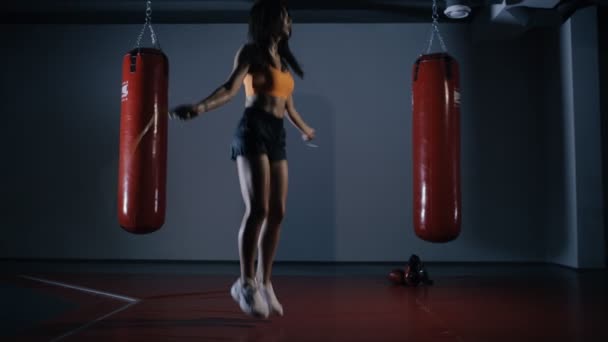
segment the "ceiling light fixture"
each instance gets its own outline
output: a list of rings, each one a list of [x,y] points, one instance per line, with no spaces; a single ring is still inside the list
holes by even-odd
[[[446,0],[446,8],[444,13],[448,18],[455,19],[461,19],[467,17],[471,11],[471,9],[467,4],[466,6],[466,1],[460,0]]]

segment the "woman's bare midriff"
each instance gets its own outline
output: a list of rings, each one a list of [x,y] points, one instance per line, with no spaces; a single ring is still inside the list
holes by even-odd
[[[269,113],[278,118],[284,118],[285,111],[286,99],[278,97],[267,95],[254,95],[246,97],[245,107],[258,109]]]

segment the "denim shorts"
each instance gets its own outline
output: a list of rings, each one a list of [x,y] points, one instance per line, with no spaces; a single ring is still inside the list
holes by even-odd
[[[271,113],[255,108],[250,107],[245,109],[243,116],[240,120],[235,131],[231,146],[231,159],[235,161],[238,155],[252,156],[257,155],[266,154],[270,161],[286,160],[286,133],[284,127],[284,122],[282,118],[278,118]]]

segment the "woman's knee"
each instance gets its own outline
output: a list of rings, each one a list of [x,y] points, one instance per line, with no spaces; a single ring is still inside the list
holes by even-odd
[[[252,205],[247,211],[246,216],[247,214],[247,220],[252,223],[256,224],[260,224],[264,222],[263,221],[267,219],[269,215],[269,210],[267,205],[259,204],[255,204],[257,205]]]
[[[278,223],[282,222],[283,218],[285,217],[285,213],[286,209],[284,204],[278,204],[280,205],[275,205],[270,207],[268,214],[268,221],[274,223]]]

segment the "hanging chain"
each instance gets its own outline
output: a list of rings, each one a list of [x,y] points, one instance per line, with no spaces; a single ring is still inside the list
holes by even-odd
[[[144,34],[147,27],[149,27],[151,33],[151,37],[152,43],[156,48],[160,49],[160,45],[157,39],[156,35],[152,26],[151,18],[152,14],[151,0],[146,1],[146,13],[145,11],[146,16],[145,23],[138,37],[136,45],[137,48],[141,48],[140,47],[141,40]]]
[[[436,33],[443,51],[446,52],[447,50],[446,46],[439,31],[438,20],[439,16],[437,12],[437,1],[433,0],[432,11],[433,11],[432,18],[433,19],[432,24],[431,33],[428,45],[426,52],[426,54],[429,54],[432,46],[433,40]]]
[[[438,16],[439,18],[437,11],[437,5],[436,0],[433,0],[432,11],[433,11],[432,16],[433,20],[433,24],[436,24],[438,21]]]

